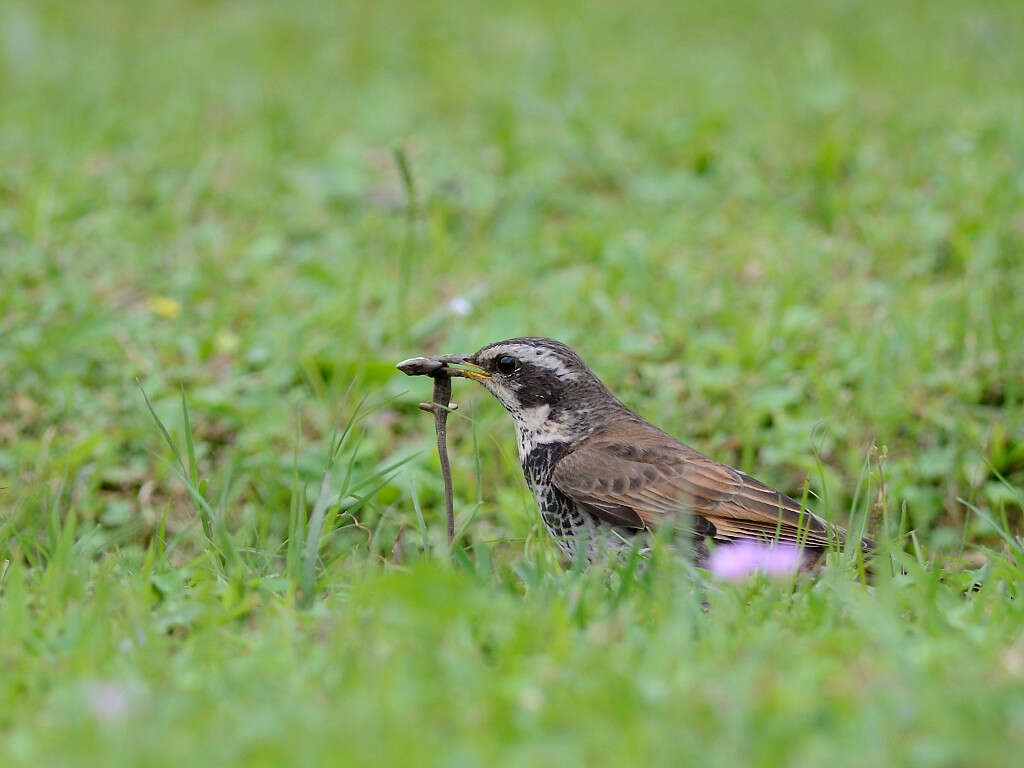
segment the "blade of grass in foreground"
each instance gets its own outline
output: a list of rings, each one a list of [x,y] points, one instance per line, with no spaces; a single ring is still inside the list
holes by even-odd
[[[364,477],[356,477],[356,463],[359,456],[360,439],[352,439],[355,428],[374,408],[365,406],[367,398],[363,397],[357,404],[340,435],[335,435],[332,439],[316,500],[307,522],[303,513],[303,502],[300,497],[294,526],[295,534],[305,531],[305,540],[301,550],[299,575],[300,605],[306,609],[312,604],[317,580],[317,568],[324,539],[323,532],[334,528],[338,513],[354,517],[391,479],[395,471],[409,459],[402,460],[382,466]],[[339,459],[344,453],[348,453],[340,487],[332,490],[331,479]],[[289,552],[294,551],[290,543]]]
[[[328,509],[333,505],[332,498],[337,499],[336,495],[332,494],[330,485],[331,473],[347,432],[346,428],[346,434],[340,438],[334,437],[329,451],[327,465],[323,473],[317,498],[306,531],[306,539],[302,559],[302,566],[300,578],[301,601],[302,607],[308,607],[312,604],[316,562],[318,558],[321,533]]]
[[[181,398],[186,447],[189,462],[187,466],[178,448],[165,425],[159,417],[140,381],[136,380],[147,407],[165,442],[170,449],[177,463],[172,469],[186,487],[193,507],[200,519],[206,539],[216,554],[220,566],[224,565],[228,560],[237,561],[238,557],[229,536],[224,530],[221,537],[216,536],[214,511],[204,494],[204,489],[199,481],[194,448],[194,440],[184,390]]]
[[[1001,524],[992,516],[983,510],[961,497],[956,500],[988,523],[1004,541],[1007,545],[1010,551],[1019,562],[1024,563],[1024,543],[1020,538],[1015,536],[1009,531],[1007,526]]]
[[[192,485],[201,490],[199,481],[192,429],[187,404],[184,387],[181,387],[181,405],[183,417],[185,442],[189,476]],[[207,516],[202,516],[204,531],[209,539],[213,537],[212,522]]]

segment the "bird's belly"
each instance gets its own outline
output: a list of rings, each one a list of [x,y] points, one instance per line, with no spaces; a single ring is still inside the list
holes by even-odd
[[[558,490],[551,481],[554,467],[558,459],[566,450],[565,444],[556,442],[538,442],[524,446],[521,441],[520,449],[523,470],[528,484],[533,492],[545,527],[562,551],[570,558],[574,558],[581,543],[585,544],[585,554],[588,561],[592,561],[609,552],[621,552],[630,550],[636,531],[619,528],[597,518]]]
[[[535,485],[533,490],[545,527],[561,550],[570,558],[575,558],[579,547],[584,546],[586,559],[591,562],[607,554],[628,551],[631,547],[636,531],[622,529],[597,519],[550,485]]]

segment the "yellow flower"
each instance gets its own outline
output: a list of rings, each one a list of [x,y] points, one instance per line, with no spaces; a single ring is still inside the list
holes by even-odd
[[[151,295],[148,300],[148,304],[150,311],[159,316],[172,319],[177,317],[181,313],[182,305],[176,300],[169,297],[157,295]]]
[[[215,334],[214,343],[217,352],[223,354],[229,354],[234,353],[238,349],[240,342],[239,337],[231,331],[226,329],[222,329]]]

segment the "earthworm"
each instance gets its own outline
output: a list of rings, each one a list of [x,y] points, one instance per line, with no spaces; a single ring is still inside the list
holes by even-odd
[[[452,387],[450,378],[451,374],[445,362],[432,358],[417,357],[403,361],[396,366],[407,375],[425,375],[433,378],[433,387],[432,402],[419,404],[418,408],[434,414],[438,454],[440,460],[443,482],[447,529],[447,536],[449,547],[454,543],[455,527],[451,473],[446,441],[446,420],[449,413],[458,407],[450,402]]]

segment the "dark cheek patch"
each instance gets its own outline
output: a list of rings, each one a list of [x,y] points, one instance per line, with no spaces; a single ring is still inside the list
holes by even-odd
[[[525,367],[514,381],[514,384],[518,398],[527,407],[546,405],[556,406],[560,398],[562,384],[558,378],[549,372],[530,367]]]

